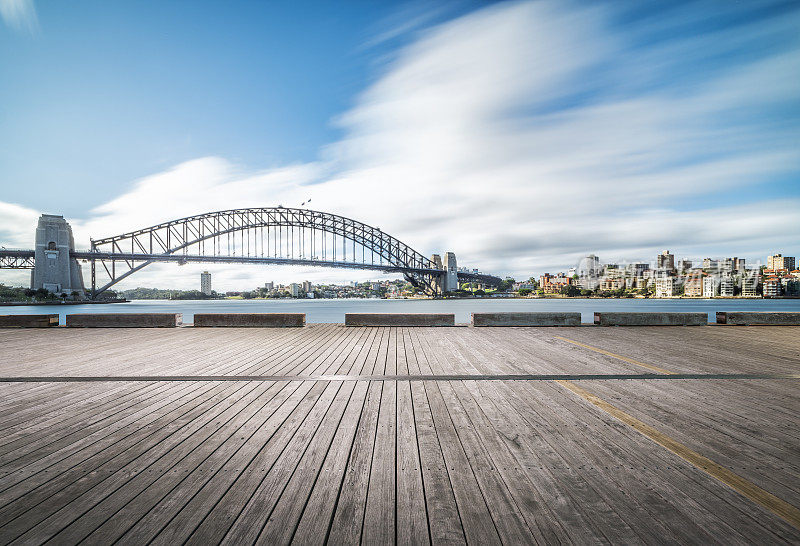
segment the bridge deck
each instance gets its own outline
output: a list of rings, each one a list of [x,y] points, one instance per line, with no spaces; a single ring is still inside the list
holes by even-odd
[[[194,543],[429,542],[515,543],[800,542],[800,393],[800,327],[525,328],[351,328],[319,324],[295,330],[226,329],[222,330],[0,330],[0,497],[0,541],[75,543],[86,538],[94,543]],[[108,381],[67,381],[90,376]]]

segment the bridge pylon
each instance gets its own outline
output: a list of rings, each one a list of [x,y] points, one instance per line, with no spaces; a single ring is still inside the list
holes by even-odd
[[[82,300],[85,296],[85,291],[80,263],[70,254],[75,251],[74,239],[70,225],[63,216],[43,214],[39,219],[36,231],[35,262],[31,277],[31,289],[43,288],[53,293],[71,295],[75,291]]]

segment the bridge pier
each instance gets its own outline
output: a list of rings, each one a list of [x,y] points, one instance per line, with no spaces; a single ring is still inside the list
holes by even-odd
[[[65,293],[69,295],[76,291],[79,299],[83,299],[85,295],[81,266],[76,259],[70,256],[70,252],[75,250],[73,234],[70,226],[62,216],[43,214],[39,219],[36,231],[35,264],[31,277],[31,288],[35,290],[42,288],[57,294]]]
[[[431,260],[435,268],[440,270],[444,270],[444,273],[438,276],[435,281],[435,289],[436,295],[441,295],[458,290],[459,286],[456,255],[452,252],[446,252],[443,260],[439,254],[433,254]]]

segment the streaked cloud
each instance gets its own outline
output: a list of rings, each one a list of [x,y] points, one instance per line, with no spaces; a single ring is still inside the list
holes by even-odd
[[[35,7],[33,0],[0,0],[0,15],[6,25],[20,32],[26,32],[34,35],[39,29],[38,20]]]
[[[800,24],[799,13],[748,19],[736,5],[739,21],[712,31],[699,23],[718,14],[719,5],[697,4],[683,17],[678,8],[668,16],[624,23],[621,4],[502,3],[424,30],[416,30],[417,40],[399,49],[374,82],[357,97],[354,107],[335,119],[345,136],[320,152],[320,162],[259,171],[216,157],[199,158],[134,182],[128,191],[73,223],[81,241],[196,213],[238,207],[282,205],[295,206],[312,196],[314,208],[353,217],[378,226],[426,254],[454,250],[463,264],[518,277],[574,266],[582,255],[593,251],[605,260],[651,260],[663,247],[688,257],[739,255],[753,261],[774,250],[796,255],[800,231],[800,197],[795,193],[779,199],[768,188],[800,173],[799,85],[800,41],[790,30]],[[270,280],[370,278],[375,274],[316,270],[252,269],[252,284]],[[194,270],[162,266],[133,277],[128,285],[195,286]],[[220,270],[221,289],[245,286],[239,271]]]

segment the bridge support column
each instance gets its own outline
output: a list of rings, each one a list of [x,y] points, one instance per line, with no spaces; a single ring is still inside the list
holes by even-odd
[[[442,265],[445,270],[445,274],[440,277],[441,281],[441,292],[444,293],[456,291],[459,287],[458,283],[457,264],[456,257],[453,252],[446,252],[444,258]]]
[[[71,227],[62,216],[44,214],[39,219],[36,231],[35,264],[32,274],[31,289],[43,288],[56,294],[77,292],[80,299],[85,298],[85,292],[80,263],[70,256],[70,251],[74,251],[74,240]]]

